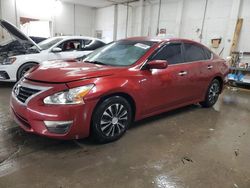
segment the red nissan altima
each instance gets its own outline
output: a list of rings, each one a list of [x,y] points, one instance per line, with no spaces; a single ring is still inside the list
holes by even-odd
[[[199,103],[204,107],[210,107],[215,104],[226,80],[228,68],[224,61],[204,46],[193,41],[178,39],[157,39],[141,37],[127,39],[113,42],[93,52],[82,61],[63,61],[45,62],[32,70],[14,86],[11,99],[11,109],[14,119],[25,131],[59,139],[77,139],[92,136],[99,142],[109,142],[119,139],[126,131],[132,122],[144,118],[190,104]]]

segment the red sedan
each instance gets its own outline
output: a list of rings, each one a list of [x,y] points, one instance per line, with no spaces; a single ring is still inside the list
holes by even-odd
[[[204,46],[193,41],[178,39],[156,39],[144,38],[131,38],[113,42],[93,52],[82,61],[64,61],[46,62],[30,71],[25,77],[18,82],[13,89],[11,101],[11,109],[14,119],[25,131],[54,138],[65,139],[79,139],[90,135],[100,142],[108,142],[116,140],[124,134],[132,122],[147,117],[194,103],[199,103],[204,107],[210,107],[215,104],[226,80],[228,68],[224,61]]]

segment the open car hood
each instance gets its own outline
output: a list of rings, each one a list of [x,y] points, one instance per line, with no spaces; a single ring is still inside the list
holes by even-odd
[[[37,50],[40,51],[41,51],[41,49],[31,38],[27,36],[20,30],[15,26],[7,21],[2,19],[0,19],[0,25],[4,28],[17,40],[22,44],[24,43],[28,43],[32,45],[36,46]]]

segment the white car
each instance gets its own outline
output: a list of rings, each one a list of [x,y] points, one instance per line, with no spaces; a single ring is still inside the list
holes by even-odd
[[[37,64],[45,61],[56,60],[78,59],[90,53],[94,50],[105,45],[105,43],[98,39],[89,37],[77,36],[67,36],[53,37],[45,40],[37,44],[31,39],[20,31],[20,30],[10,23],[4,20],[0,20],[0,25],[13,37],[19,42],[19,46],[15,48],[1,50],[1,44],[0,47],[0,81],[14,82],[19,80],[28,70]]]

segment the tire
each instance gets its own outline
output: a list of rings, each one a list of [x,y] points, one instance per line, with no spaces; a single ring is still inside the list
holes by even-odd
[[[119,96],[114,96],[106,99],[97,106],[96,109],[93,114],[92,119],[91,131],[91,135],[94,140],[99,143],[106,143],[111,142],[117,140],[124,135],[124,134],[131,123],[132,121],[132,111],[131,106],[128,101],[124,98]]]
[[[200,104],[201,106],[206,108],[211,107],[217,102],[220,92],[221,88],[221,83],[218,81],[220,80],[214,79],[210,84],[207,91],[206,96],[204,101],[200,102]]]
[[[28,70],[29,70],[36,65],[38,64],[36,63],[27,63],[23,65],[19,68],[19,69],[17,73],[17,81],[21,79]]]

